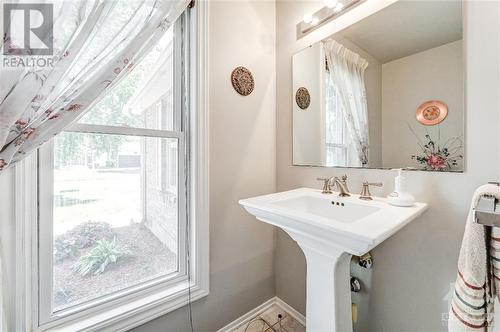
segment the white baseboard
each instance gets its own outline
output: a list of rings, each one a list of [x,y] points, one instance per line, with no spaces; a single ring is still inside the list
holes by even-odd
[[[301,325],[306,326],[306,320],[305,316],[278,297],[274,297],[275,303],[277,305],[282,309],[287,312],[290,316],[300,323]]]
[[[245,323],[250,322],[252,319],[265,311],[273,305],[276,305],[289,314],[293,318],[301,324],[305,326],[306,321],[304,315],[303,315],[278,297],[274,297],[256,307],[222,328],[216,332],[229,332],[240,326]]]

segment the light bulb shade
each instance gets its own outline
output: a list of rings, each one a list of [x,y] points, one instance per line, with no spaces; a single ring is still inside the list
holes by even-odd
[[[338,2],[338,0],[328,0],[326,3],[327,7],[331,9],[335,8],[337,6]]]
[[[305,14],[303,18],[304,23],[307,23],[308,24],[312,22],[313,20],[313,16],[310,14]]]

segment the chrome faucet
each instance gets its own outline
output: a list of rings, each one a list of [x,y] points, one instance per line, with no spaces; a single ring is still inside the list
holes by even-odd
[[[348,187],[347,186],[347,176],[345,175],[341,178],[343,179],[339,179],[338,177],[333,177],[332,180],[332,186],[336,186],[339,192],[339,196],[342,197],[346,197],[350,196]]]
[[[332,194],[332,187],[336,186],[339,192],[339,196],[342,197],[346,197],[350,196],[349,191],[347,184],[347,175],[343,175],[341,179],[337,177],[325,178],[319,178],[316,180],[320,181],[324,181],[324,183],[322,193],[325,194]]]

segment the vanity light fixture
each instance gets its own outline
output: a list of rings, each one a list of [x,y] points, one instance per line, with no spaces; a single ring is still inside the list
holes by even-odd
[[[324,24],[333,19],[343,14],[347,11],[353,8],[366,0],[329,0],[325,1],[326,6],[312,14],[310,13],[305,14],[302,21],[297,24],[297,37],[300,38]]]

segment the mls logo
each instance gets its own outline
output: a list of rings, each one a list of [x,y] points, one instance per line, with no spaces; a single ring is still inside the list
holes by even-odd
[[[27,55],[31,56],[44,55],[53,55],[53,4],[31,3],[5,3],[3,6],[3,21],[4,23],[3,28],[4,34],[3,38],[4,42],[3,55]]]

